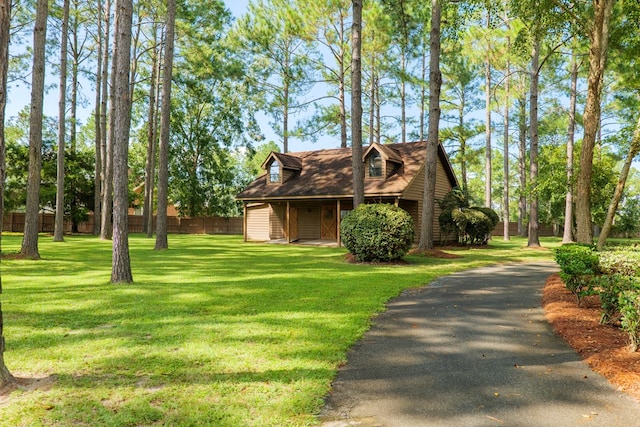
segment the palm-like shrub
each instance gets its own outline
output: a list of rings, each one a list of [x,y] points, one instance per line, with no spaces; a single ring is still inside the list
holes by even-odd
[[[458,189],[454,189],[449,193],[440,201],[440,205],[442,212],[439,217],[439,222],[442,234],[444,239],[448,239],[452,234],[455,235],[459,243],[468,244],[486,244],[499,219],[498,215],[493,209],[484,207],[468,207],[468,203],[462,191]]]

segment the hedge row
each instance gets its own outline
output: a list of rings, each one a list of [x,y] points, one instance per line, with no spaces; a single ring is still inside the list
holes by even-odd
[[[602,312],[601,323],[615,324],[619,322],[622,329],[629,334],[632,351],[636,351],[640,346],[640,248],[634,247],[613,247],[598,252],[594,246],[578,244],[567,244],[555,250],[555,259],[561,270],[560,275],[566,286],[577,298],[579,304],[582,297],[588,295],[599,295],[600,299]]]

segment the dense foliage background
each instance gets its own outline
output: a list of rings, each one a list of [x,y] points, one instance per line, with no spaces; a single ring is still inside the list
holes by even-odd
[[[261,171],[249,165],[260,164],[268,150],[303,150],[349,146],[351,1],[323,0],[311,3],[294,0],[251,0],[244,14],[234,17],[224,1],[183,1],[178,4],[172,102],[169,196],[183,215],[237,215],[241,212],[233,196]],[[539,220],[560,230],[564,222],[564,204],[568,186],[566,173],[572,72],[575,68],[576,104],[574,161],[578,172],[588,67],[589,30],[593,9],[590,2],[502,2],[443,2],[444,17],[441,64],[443,76],[441,137],[470,204],[487,206],[521,224],[520,234],[526,234],[527,204],[533,195],[540,195]],[[427,114],[430,3],[418,0],[371,0],[363,6],[363,121],[365,141],[394,142],[424,139]],[[612,13],[608,57],[593,175],[592,218],[596,225],[602,224],[625,155],[629,150],[638,114],[637,52],[640,47],[637,25],[638,3],[616,2]],[[98,101],[111,102],[104,92],[97,97],[98,64],[113,41],[113,5],[100,0],[97,4],[70,1],[66,149],[69,154],[88,152],[107,135],[110,111],[103,111],[107,125],[97,137],[94,113]],[[132,193],[149,182],[147,163],[158,137],[165,3],[153,1],[134,1],[132,83],[133,107],[129,181]],[[11,26],[9,104],[28,89],[35,3],[14,0]],[[23,207],[24,151],[28,142],[27,108],[6,118],[6,145],[9,152],[6,203],[9,210]],[[529,177],[531,39],[540,38],[538,154],[539,174],[534,188]],[[58,0],[49,8],[46,67],[49,98],[54,94],[61,63],[60,52],[62,5]],[[633,233],[640,217],[637,207],[640,181],[637,171],[632,170],[615,225],[621,233]],[[58,117],[48,116],[44,124],[45,156],[55,162]],[[56,207],[49,183],[55,183],[55,168],[44,168],[41,206],[47,210]],[[92,210],[90,188],[80,185],[68,189],[77,209]],[[82,178],[100,180],[89,164]],[[69,176],[79,170],[70,162],[65,169]]]

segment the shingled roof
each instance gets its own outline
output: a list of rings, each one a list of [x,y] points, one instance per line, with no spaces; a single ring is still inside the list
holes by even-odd
[[[352,197],[353,192],[352,171],[352,148],[298,152],[285,154],[273,153],[282,163],[292,164],[300,172],[294,178],[277,185],[268,185],[265,178],[266,173],[261,175],[236,197],[240,200],[248,201],[271,200],[297,198],[343,198]],[[397,173],[385,179],[365,179],[365,197],[400,196],[423,168],[426,155],[426,142],[409,143],[391,144],[382,146],[386,157],[403,165],[401,173]],[[439,145],[439,156],[453,187],[457,182],[443,148]],[[297,158],[301,161],[299,170]]]
[[[280,152],[272,152],[263,163],[261,168],[265,169],[265,166],[272,157],[276,158],[280,163],[283,167],[288,168],[294,170],[300,170],[302,167],[302,163],[301,158],[297,157],[296,155],[279,153]]]

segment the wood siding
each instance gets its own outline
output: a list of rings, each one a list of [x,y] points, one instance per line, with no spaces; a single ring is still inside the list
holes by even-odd
[[[403,198],[407,200],[418,201],[418,212],[417,214],[418,220],[415,225],[418,241],[421,230],[421,219],[423,203],[423,194],[425,182],[425,172],[423,166],[416,176],[415,180],[411,183],[403,194]],[[438,160],[436,175],[436,199],[441,199],[452,189],[448,178],[442,163]],[[434,220],[433,224],[434,230],[434,243],[439,243],[442,237],[440,230],[438,218],[441,212],[440,205],[436,203]]]
[[[270,239],[274,240],[281,239],[285,238],[284,230],[285,226],[286,210],[286,204],[281,204],[279,203],[275,204],[271,203],[270,206],[269,235]]]
[[[282,183],[287,181],[296,174],[296,171],[294,170],[283,168],[281,170]]]
[[[247,207],[246,212],[247,216],[246,221],[247,226],[246,229],[246,239],[249,241],[265,241],[269,240],[270,228],[270,212],[271,210],[268,204],[262,204],[255,206]]]
[[[399,207],[403,209],[409,213],[412,218],[414,222],[414,227],[415,233],[414,238],[414,242],[418,243],[420,235],[419,231],[421,223],[421,214],[420,205],[417,201],[405,200],[400,200]]]
[[[296,203],[296,207],[298,208],[298,237],[301,239],[321,239],[321,205],[316,203]]]

